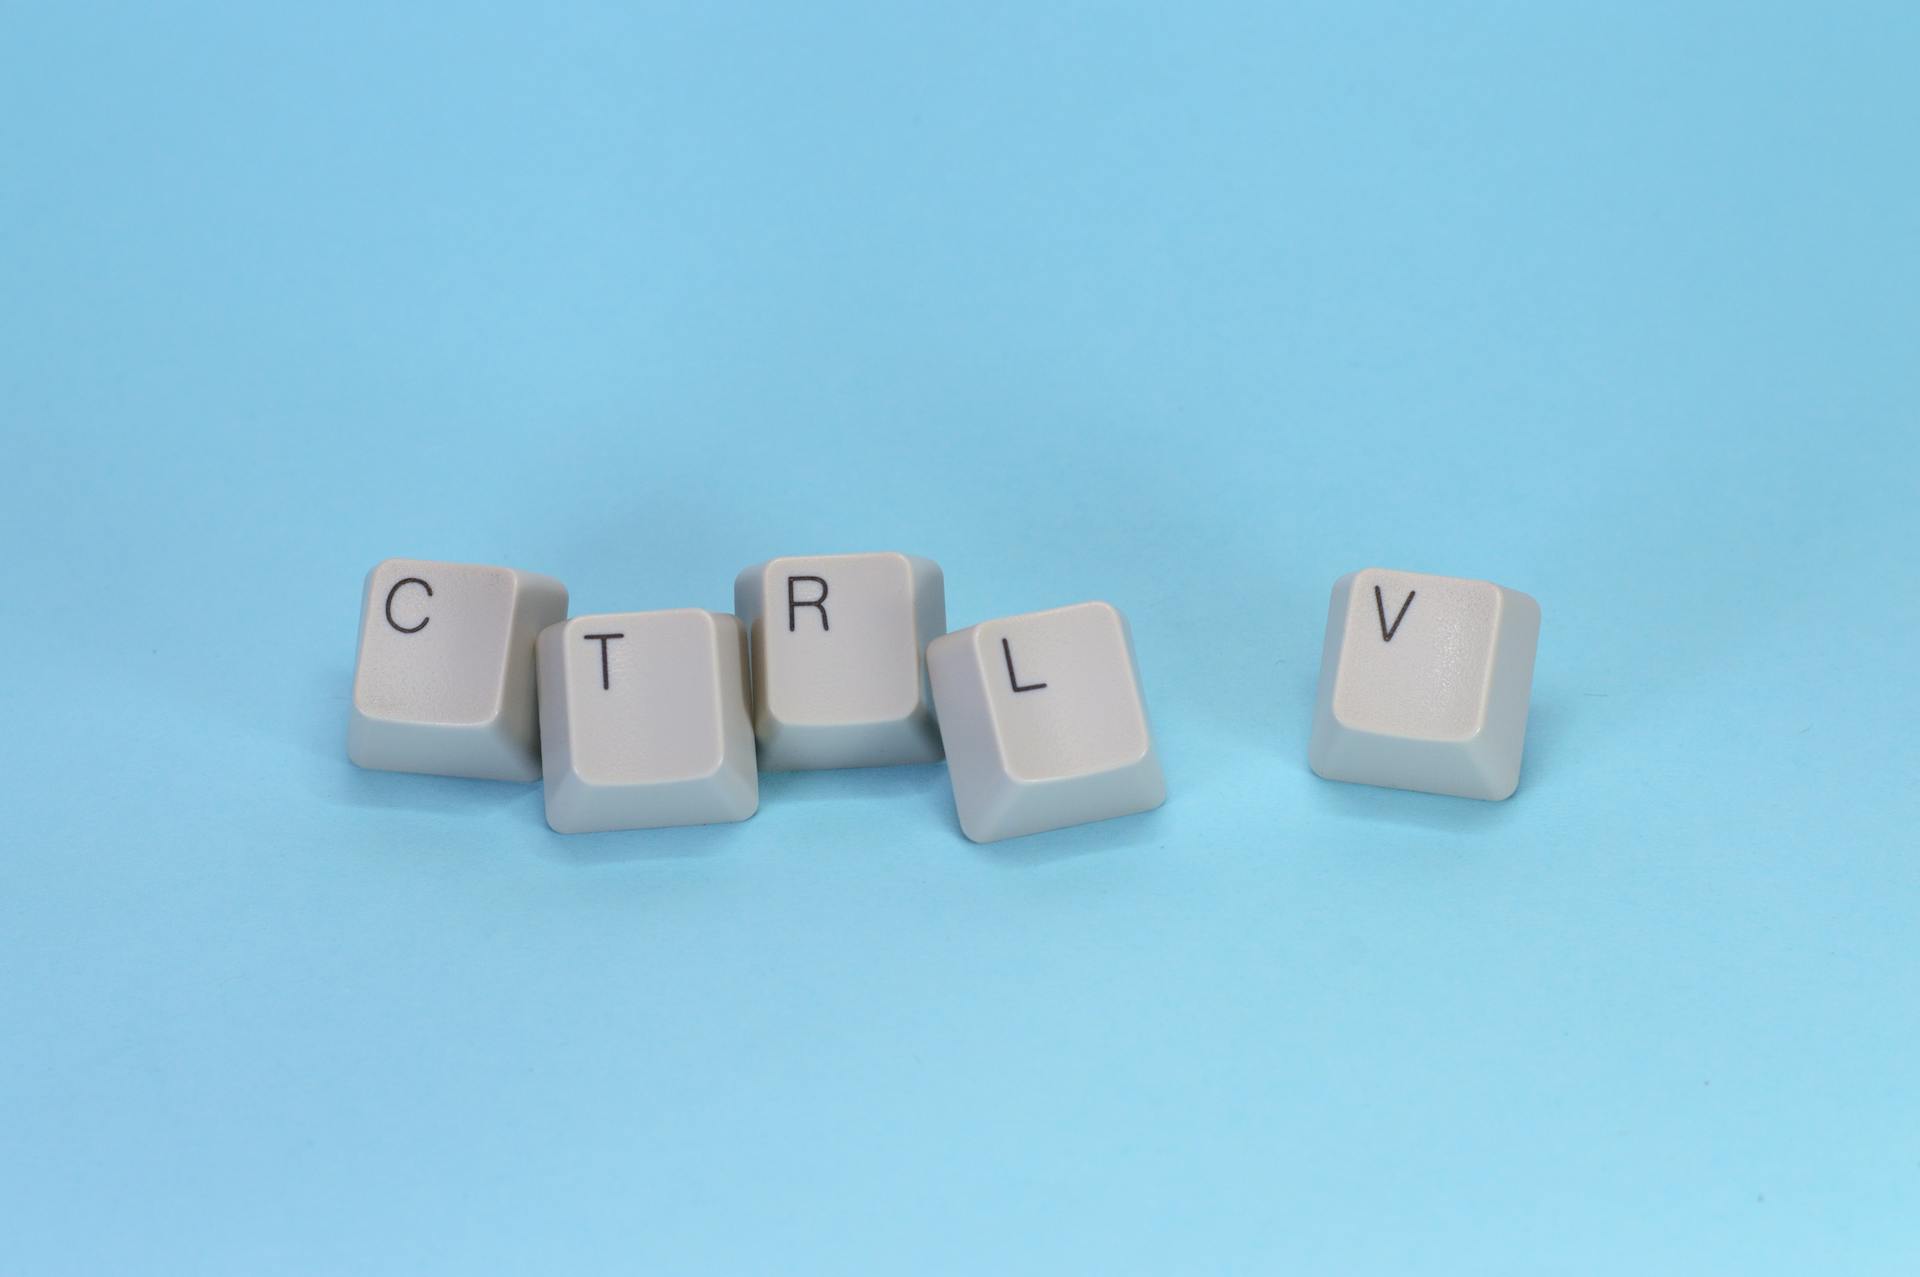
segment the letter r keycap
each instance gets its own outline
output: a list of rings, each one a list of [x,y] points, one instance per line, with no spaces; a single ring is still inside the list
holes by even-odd
[[[923,661],[927,642],[945,631],[944,585],[940,567],[929,560],[896,552],[777,558],[739,573],[735,586],[735,608],[751,639],[754,722],[761,766],[769,771],[861,767],[939,761],[942,753]]]
[[[542,628],[566,616],[567,589],[550,577],[503,567],[391,558],[375,566],[366,577],[348,735],[348,756],[361,767],[490,779],[531,781],[540,777],[533,659],[535,638]]]

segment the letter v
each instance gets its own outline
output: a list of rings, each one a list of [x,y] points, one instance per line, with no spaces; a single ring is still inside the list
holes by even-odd
[[[1379,586],[1375,584],[1374,588],[1383,641],[1390,642],[1400,626],[1417,591],[1410,590],[1390,628],[1385,616],[1383,597]]]

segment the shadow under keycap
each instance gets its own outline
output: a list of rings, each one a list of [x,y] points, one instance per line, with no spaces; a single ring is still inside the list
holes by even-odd
[[[1147,845],[1165,844],[1168,826],[1164,808],[991,843],[974,843],[966,839],[950,806],[947,815],[953,834],[985,862],[1008,868],[1031,868],[1063,860],[1109,853]]]
[[[944,786],[944,764],[879,768],[763,773],[760,778],[760,807],[755,817],[742,822],[572,835],[551,834],[539,844],[540,853],[550,859],[583,866],[703,856],[722,853],[735,845],[735,840],[754,836],[754,825],[770,808],[834,801],[873,801],[897,803],[918,795],[929,796],[951,814],[951,801]],[[543,815],[534,815],[544,828]]]
[[[897,801],[932,792],[945,793],[945,763],[932,763],[884,767],[760,773],[760,794],[763,807],[771,803],[822,802],[871,799]]]
[[[527,783],[457,778],[421,774],[367,770],[358,767],[346,760],[343,754],[332,762],[336,783],[330,787],[330,797],[335,801],[369,809],[400,810],[450,816],[484,814],[505,808],[517,801],[532,799],[537,809],[541,791],[538,782]]]
[[[556,834],[546,827],[543,808],[535,816],[545,836],[535,846],[539,854],[550,861],[584,867],[695,858],[722,854],[747,835],[752,821],[580,834]]]

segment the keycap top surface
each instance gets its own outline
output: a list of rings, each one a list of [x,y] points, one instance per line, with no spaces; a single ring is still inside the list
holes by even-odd
[[[1152,746],[1125,625],[1116,610],[1104,603],[1090,603],[982,623],[970,630],[976,660],[989,671],[999,666],[1005,678],[987,678],[988,703],[997,722],[1009,774],[1019,779],[1037,781],[1110,770],[1137,762]]]
[[[1502,600],[1502,589],[1488,582],[1372,569],[1359,574],[1346,592],[1345,642],[1335,685],[1333,711],[1340,721],[1354,728],[1442,740],[1466,740],[1484,726],[1487,693]]]

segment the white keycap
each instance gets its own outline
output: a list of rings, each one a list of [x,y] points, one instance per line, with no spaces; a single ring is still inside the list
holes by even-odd
[[[1310,755],[1311,768],[1323,778],[1490,800],[1505,799],[1516,790],[1521,765],[1540,616],[1538,604],[1528,595],[1482,581],[1368,568],[1341,578],[1334,586],[1327,624]]]
[[[934,762],[943,756],[923,659],[927,642],[945,631],[944,581],[939,566],[927,559],[896,553],[776,558],[741,572],[735,583],[736,611],[751,636],[754,725],[763,769],[800,770]]]
[[[1128,626],[1120,613],[1107,603],[1091,602],[981,623],[932,641],[927,659],[961,827],[974,842],[989,842],[1152,809],[1166,801],[1165,783],[1149,727]]]
[[[542,631],[537,644],[547,821],[556,832],[575,833],[740,821],[754,815],[758,801],[758,772],[746,701],[745,634],[736,617],[694,609],[578,616]]]
[[[390,558],[374,567],[366,579],[348,737],[348,756],[361,767],[479,778],[528,781],[540,778],[533,646],[539,630],[567,615],[567,589],[551,577],[502,567]]]

